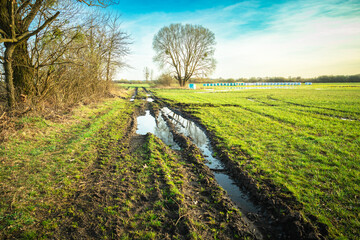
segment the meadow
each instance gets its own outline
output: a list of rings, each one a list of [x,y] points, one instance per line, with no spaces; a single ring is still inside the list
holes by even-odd
[[[141,88],[143,87],[147,88],[151,87],[151,85],[146,83],[132,84],[121,83],[117,83],[118,86],[124,88]]]
[[[174,107],[180,108],[197,117],[206,128],[215,135],[215,140],[219,148],[226,149],[232,160],[242,166],[260,185],[270,182],[282,190],[277,193],[294,197],[298,203],[301,214],[310,221],[314,221],[314,215],[318,221],[326,225],[330,238],[343,239],[356,239],[360,234],[360,209],[359,205],[360,189],[360,84],[352,84],[315,84],[311,86],[300,86],[292,88],[256,89],[236,90],[226,87],[214,89],[226,91],[211,91],[203,89],[191,90],[170,90],[158,89],[154,90],[157,96],[164,99]]]
[[[74,107],[69,113],[55,118],[48,119],[38,116],[25,116],[13,119],[8,124],[14,125],[14,129],[3,130],[4,140],[0,146],[0,239],[254,239],[254,236],[243,221],[241,213],[230,201],[223,190],[216,185],[199,152],[189,146],[180,152],[175,152],[152,134],[136,135],[136,117],[147,103],[142,99],[146,94],[142,89],[133,103],[129,101],[135,90],[131,89],[111,98],[103,99],[91,104]]]

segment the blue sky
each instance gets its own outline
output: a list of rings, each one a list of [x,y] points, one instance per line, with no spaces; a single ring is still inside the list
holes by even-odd
[[[291,76],[313,77],[321,75],[360,74],[360,0],[343,1],[333,0],[290,0],[266,1],[204,0],[152,1],[120,0],[120,4],[105,10],[122,14],[122,29],[131,35],[134,42],[131,47],[132,53],[126,59],[132,68],[122,70],[117,74],[117,78],[132,79],[143,79],[143,69],[147,66],[154,70],[155,75],[159,75],[161,71],[153,62],[152,38],[164,26],[174,23],[182,23],[199,24],[209,29],[215,33],[217,43],[215,57],[218,63],[215,72],[209,77],[238,78],[242,77]]]

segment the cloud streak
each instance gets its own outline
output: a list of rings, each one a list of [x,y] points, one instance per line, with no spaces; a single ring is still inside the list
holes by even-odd
[[[217,44],[215,56],[219,65],[212,77],[235,78],[243,77],[284,76],[295,76],[310,77],[328,74],[358,74],[360,67],[360,13],[360,4],[353,1],[292,1],[265,5],[260,1],[246,1],[231,5],[194,11],[174,13],[154,12],[146,14],[124,16],[123,28],[134,37],[133,53],[129,58],[129,64],[135,68],[120,73],[119,77],[130,79],[143,79],[142,69],[146,66],[157,69],[152,62],[152,38],[161,27],[178,22],[196,24],[200,24],[214,32],[217,39]]]

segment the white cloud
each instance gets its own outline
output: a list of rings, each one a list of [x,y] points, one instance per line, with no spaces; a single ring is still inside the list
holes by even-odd
[[[296,76],[309,77],[328,74],[358,74],[360,67],[360,17],[352,13],[360,10],[358,5],[329,4],[322,1],[299,1],[270,7],[265,9],[258,9],[254,2],[248,2],[233,5],[223,9],[211,9],[193,12],[171,14],[159,13],[154,13],[137,17],[131,21],[125,20],[123,26],[134,37],[133,54],[128,57],[130,65],[134,68],[122,72],[119,77],[130,79],[144,79],[142,71],[145,66],[157,69],[152,60],[153,53],[152,48],[152,41],[153,37],[161,27],[177,22],[197,24],[201,24],[214,32],[217,39],[217,43],[215,56],[218,64],[213,77],[234,78],[244,77],[279,76]],[[258,21],[262,15],[264,25],[259,29],[253,29],[246,24],[254,20]]]

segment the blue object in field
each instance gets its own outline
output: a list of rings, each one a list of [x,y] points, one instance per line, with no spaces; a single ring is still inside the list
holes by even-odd
[[[196,89],[196,84],[195,84],[191,83],[193,84],[189,84],[189,89]]]

